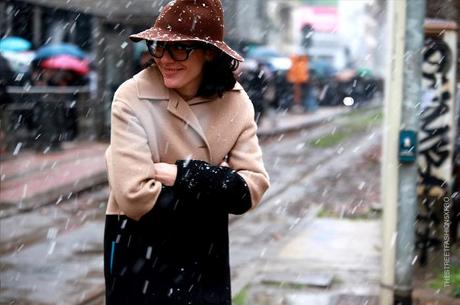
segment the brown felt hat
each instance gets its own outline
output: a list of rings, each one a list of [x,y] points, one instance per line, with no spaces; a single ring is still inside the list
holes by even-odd
[[[160,41],[200,41],[215,46],[236,60],[241,61],[245,59],[232,49],[223,41],[224,35],[224,17],[222,5],[220,0],[175,0],[168,3],[162,10],[154,25],[150,28],[139,33],[128,36],[130,39],[136,42],[141,40]]]

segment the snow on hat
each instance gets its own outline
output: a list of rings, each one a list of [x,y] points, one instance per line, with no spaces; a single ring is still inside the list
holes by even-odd
[[[224,17],[222,5],[220,0],[175,0],[168,3],[162,10],[159,16],[152,27],[139,33],[128,36],[130,39],[136,42],[141,40],[160,41],[200,41],[215,46],[236,60],[241,61],[245,59],[232,49],[223,41],[224,35]]]

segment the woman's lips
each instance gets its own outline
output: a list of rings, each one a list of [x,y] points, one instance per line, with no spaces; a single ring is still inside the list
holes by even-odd
[[[163,72],[170,75],[174,74],[182,70],[183,69],[177,68],[163,68]]]

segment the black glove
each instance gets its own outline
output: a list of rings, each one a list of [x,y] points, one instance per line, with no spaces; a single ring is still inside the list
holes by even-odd
[[[225,212],[235,214],[243,214],[251,208],[251,198],[248,186],[243,178],[234,170],[228,167],[220,166],[214,166],[204,161],[196,160],[176,160],[177,170],[177,175],[173,189],[177,190],[177,195],[187,201],[191,200],[196,202],[198,208],[215,209],[223,209]]]

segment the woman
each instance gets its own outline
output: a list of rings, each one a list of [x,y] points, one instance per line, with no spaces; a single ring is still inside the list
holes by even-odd
[[[242,87],[235,81],[233,72],[242,58],[223,42],[223,12],[220,0],[176,0],[165,6],[153,27],[130,37],[134,41],[145,40],[156,63],[121,85],[115,94],[112,109],[111,144],[106,153],[110,191],[106,220],[104,251],[106,286],[106,304],[156,304],[160,305],[231,304],[228,232],[228,214],[242,214],[258,204],[269,183],[257,137],[252,104]]]

